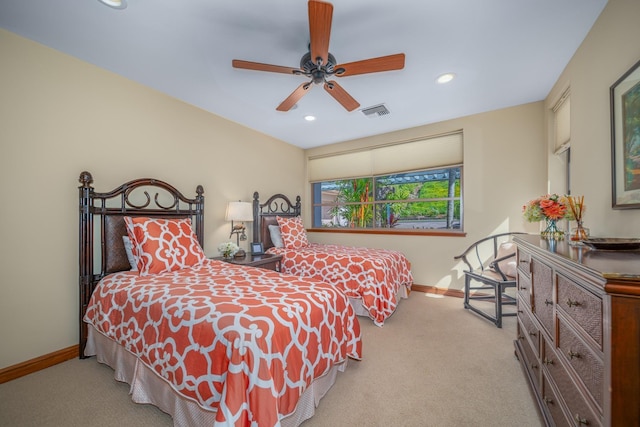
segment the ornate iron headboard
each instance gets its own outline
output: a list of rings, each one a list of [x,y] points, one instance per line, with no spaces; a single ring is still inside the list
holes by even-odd
[[[105,275],[130,269],[122,238],[127,234],[123,217],[128,216],[166,218],[191,218],[200,245],[204,247],[204,204],[203,187],[199,184],[196,189],[196,197],[192,199],[188,198],[168,183],[155,179],[145,178],[128,181],[110,192],[97,193],[92,186],[93,178],[89,172],[83,171],[78,180],[82,184],[79,188],[79,276],[80,298],[80,336],[79,349],[80,357],[84,359],[84,352],[87,336],[87,329],[83,319],[91,296],[97,284]],[[99,237],[99,245],[94,244],[95,237]],[[95,264],[96,260],[100,261],[99,270]]]
[[[291,203],[290,199],[284,195],[280,194],[276,194],[272,196],[265,202],[261,204],[259,200],[259,193],[256,191],[253,196],[253,242],[262,242],[265,250],[274,246],[271,240],[268,225],[278,225],[276,216],[287,217],[292,217],[299,216],[301,212],[301,198],[297,195],[295,204]]]

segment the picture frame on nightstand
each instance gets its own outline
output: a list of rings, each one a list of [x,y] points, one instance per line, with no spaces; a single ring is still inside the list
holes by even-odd
[[[252,242],[251,245],[251,254],[252,256],[263,255],[264,253],[263,243],[259,242]]]

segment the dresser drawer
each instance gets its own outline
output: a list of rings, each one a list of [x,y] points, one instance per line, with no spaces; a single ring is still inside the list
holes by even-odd
[[[576,424],[568,419],[563,409],[563,403],[561,403],[561,399],[555,390],[553,386],[551,386],[550,381],[547,377],[547,373],[543,371],[542,382],[542,400],[556,427],[565,426],[571,426]]]
[[[603,390],[604,368],[603,362],[601,358],[594,354],[594,351],[579,338],[573,330],[560,316],[558,319],[558,351],[562,353],[568,363],[577,375],[600,408],[602,409],[603,405]]]
[[[543,342],[543,355],[542,359],[546,369],[558,390],[570,414],[574,425],[602,426],[602,416],[596,415],[599,412],[593,408],[588,402],[586,398],[582,395],[572,377],[562,361],[559,357],[550,343],[545,340]]]
[[[517,276],[518,274],[517,283],[517,295],[521,298],[523,302],[527,304],[528,310],[531,310],[531,281],[529,277],[525,275],[518,269]]]
[[[517,254],[517,258],[518,262],[517,267],[520,272],[524,275],[529,278],[531,270],[530,267],[531,256],[528,252],[521,250],[518,246]]]
[[[535,388],[539,390],[540,382],[540,370],[539,353],[533,349],[530,342],[526,337],[528,333],[519,318],[518,319],[517,327],[518,339],[522,348],[526,360],[521,362],[530,373],[533,379]]]
[[[552,268],[536,259],[532,259],[531,264],[531,275],[533,302],[533,310],[534,314],[550,336],[553,336],[554,324],[553,281],[553,272]]]
[[[586,334],[593,338],[598,345],[602,350],[602,338],[603,334],[602,315],[602,299],[581,287],[573,281],[558,273],[557,278],[558,295],[557,304],[560,309],[575,321]]]
[[[526,336],[529,341],[531,346],[535,352],[536,356],[540,356],[540,339],[541,341],[540,333],[531,316],[528,306],[522,302],[522,298],[519,296],[517,301],[518,307],[518,318],[522,325],[521,330],[522,336]]]

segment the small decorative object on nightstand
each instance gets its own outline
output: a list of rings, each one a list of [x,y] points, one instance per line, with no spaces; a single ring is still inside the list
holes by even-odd
[[[218,247],[218,250],[222,256],[223,259],[229,259],[233,258],[236,254],[238,252],[239,248],[237,245],[232,242],[223,242],[225,243],[221,243]]]
[[[231,221],[231,228],[230,238],[236,233],[237,240],[236,244],[240,247],[240,241],[246,241],[247,239],[245,222],[249,221],[253,221],[253,217],[252,204],[248,202],[243,202],[240,201],[236,202],[229,202],[227,208],[226,215],[225,217],[227,221]],[[241,258],[245,256],[246,252],[240,248],[235,254],[235,258]],[[240,222],[234,225],[234,221]]]
[[[264,253],[263,244],[260,242],[252,242],[251,245],[251,254],[254,256],[263,255]]]

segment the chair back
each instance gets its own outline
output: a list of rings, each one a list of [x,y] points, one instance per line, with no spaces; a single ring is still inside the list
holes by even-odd
[[[472,244],[462,253],[454,257],[454,259],[463,261],[466,265],[469,272],[476,271],[484,271],[492,267],[496,262],[499,266],[497,271],[500,271],[500,261],[512,253],[510,249],[503,254],[501,252],[501,245],[506,242],[509,242],[513,235],[522,234],[528,234],[523,232],[507,232],[488,236],[477,241]]]

